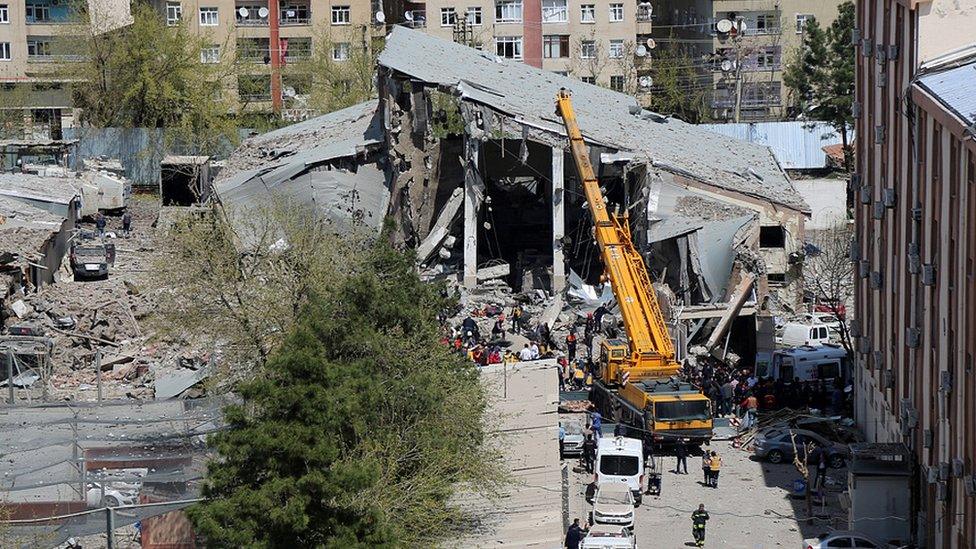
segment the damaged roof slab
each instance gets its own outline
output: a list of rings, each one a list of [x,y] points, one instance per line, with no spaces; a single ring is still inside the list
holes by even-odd
[[[563,124],[554,107],[556,93],[563,88],[572,91],[576,114],[585,139],[591,143],[633,153],[635,160],[646,160],[654,166],[711,186],[772,202],[802,212],[810,210],[794,188],[768,147],[751,144],[716,134],[674,118],[669,118],[640,109],[633,97],[513,61],[403,27],[394,27],[378,60],[381,66],[427,84],[456,89],[464,100],[484,105],[522,124],[563,139]]]

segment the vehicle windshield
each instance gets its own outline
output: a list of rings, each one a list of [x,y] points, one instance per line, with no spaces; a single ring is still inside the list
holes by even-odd
[[[597,503],[608,505],[621,505],[632,504],[632,500],[629,492],[599,492],[597,498]]]
[[[632,476],[638,474],[639,470],[639,463],[637,456],[609,455],[607,456],[602,456],[600,460],[600,473],[607,475],[624,476]]]
[[[559,425],[564,428],[566,434],[583,434],[583,428],[581,424],[574,422],[564,422]]]
[[[76,247],[74,251],[76,255],[81,256],[98,256],[105,257],[105,252],[104,248],[98,247]]]
[[[658,421],[676,421],[699,420],[705,420],[709,419],[710,415],[708,407],[708,402],[704,400],[699,400],[695,401],[683,401],[659,402],[655,404],[655,419]]]

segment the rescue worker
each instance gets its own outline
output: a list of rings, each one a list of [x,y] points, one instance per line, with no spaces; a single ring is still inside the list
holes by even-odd
[[[702,456],[702,462],[701,466],[703,474],[703,482],[705,486],[709,486],[711,478],[711,457],[708,451],[705,451]]]
[[[523,312],[521,306],[517,304],[512,307],[511,315],[512,323],[512,328],[511,330],[513,334],[518,332]]]
[[[592,430],[593,428],[595,438],[598,440],[602,437],[602,417],[599,411],[593,411],[591,415],[592,417]]]
[[[676,443],[674,450],[677,459],[675,473],[678,474],[688,474],[687,467],[687,460],[688,450],[683,438]]]
[[[125,211],[122,217],[122,233],[127,239],[130,235],[132,217],[130,211]]]
[[[700,504],[697,511],[692,513],[693,531],[693,536],[697,547],[704,547],[705,539],[705,529],[706,523],[709,519],[709,516],[705,508],[704,504]]]
[[[567,349],[568,361],[575,361],[576,356],[577,344],[577,338],[574,330],[571,330],[568,334],[565,339]]]
[[[596,455],[596,448],[597,446],[592,434],[588,434],[584,440],[582,454],[585,470],[589,473],[593,473],[593,466]]]
[[[711,451],[710,456],[710,484],[713,488],[717,488],[719,475],[722,464],[722,459],[715,451]]]
[[[504,318],[503,315],[497,318],[492,328],[492,340],[497,340],[500,338],[503,342],[505,340]]]

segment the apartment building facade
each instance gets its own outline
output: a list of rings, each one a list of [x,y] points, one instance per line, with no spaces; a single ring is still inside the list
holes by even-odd
[[[701,75],[700,84],[708,89],[707,99],[711,118],[717,121],[740,122],[774,120],[786,117],[791,103],[788,90],[783,82],[783,65],[801,47],[806,22],[815,18],[822,27],[828,26],[836,19],[839,0],[694,0],[689,2],[677,0],[654,0],[655,41],[663,45],[676,45],[688,51]]]
[[[973,130],[976,125],[976,43],[972,30],[976,24],[976,3],[939,0],[858,0],[857,7],[856,52],[856,171],[850,181],[855,192],[856,237],[850,252],[856,264],[855,316],[850,329],[856,337],[855,416],[870,442],[905,442],[915,458],[914,511],[907,519],[921,547],[951,548],[976,547],[976,377],[973,372],[976,343],[976,147]]]
[[[403,15],[397,23],[417,29],[438,37],[467,44],[502,57],[520,60],[531,66],[563,74],[632,94],[647,92],[652,82],[645,77],[650,73],[652,53],[647,42],[651,35],[651,17],[650,4],[629,0],[428,0],[405,3]]]

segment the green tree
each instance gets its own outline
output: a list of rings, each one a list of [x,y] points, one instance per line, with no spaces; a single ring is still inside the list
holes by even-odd
[[[134,22],[128,26],[105,34],[79,34],[78,27],[69,28],[59,40],[59,49],[65,52],[64,62],[56,70],[73,82],[73,99],[82,123],[95,127],[140,127],[165,129],[167,144],[209,155],[236,138],[236,129],[224,91],[225,78],[230,74],[229,63],[217,62],[202,63],[202,49],[214,46],[207,36],[193,34],[186,23],[170,27],[150,4],[137,2],[132,5]]]
[[[361,102],[376,96],[374,74],[377,58],[383,46],[382,40],[370,40],[368,27],[356,27],[320,32],[314,37],[310,55],[306,58],[287,65],[284,74],[284,78],[300,84],[295,90],[304,98],[306,108],[319,113],[332,112]],[[301,101],[295,100],[293,104],[297,106]]]
[[[828,122],[840,134],[845,155],[845,169],[850,172],[852,163],[852,152],[848,135],[854,122],[851,110],[854,93],[854,49],[850,39],[855,23],[854,4],[848,1],[838,6],[838,16],[827,30],[823,31],[815,21],[809,21],[806,26],[803,46],[786,67],[784,81],[794,92],[802,110],[809,119]]]
[[[706,118],[706,88],[702,83],[700,68],[701,62],[697,62],[683,46],[673,45],[672,47],[659,49],[653,59],[653,86],[647,106],[650,110],[666,115],[672,115],[691,123],[702,123]]]
[[[475,368],[439,343],[435,314],[445,304],[437,288],[419,282],[411,255],[396,251],[383,238],[370,249],[360,269],[344,278],[328,299],[312,299],[282,346],[254,378],[238,387],[243,403],[225,410],[229,429],[212,436],[210,442],[220,456],[209,464],[203,493],[206,500],[188,512],[196,527],[214,547],[358,547],[425,546],[443,540],[463,516],[448,500],[463,485],[486,491],[500,478],[492,454],[483,448],[486,400]]]
[[[813,100],[815,85],[826,77],[826,61],[828,53],[826,32],[822,29],[816,19],[808,19],[804,25],[801,46],[793,52],[793,56],[788,62],[784,71],[784,83],[791,90],[795,104],[804,112]]]

